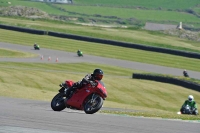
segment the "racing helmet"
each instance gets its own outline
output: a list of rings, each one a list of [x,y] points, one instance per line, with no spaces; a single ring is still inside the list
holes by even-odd
[[[101,80],[103,77],[103,71],[100,69],[96,69],[92,72],[94,73],[92,74],[95,80]]]
[[[191,95],[189,95],[188,98],[189,102],[192,102],[194,99],[195,98]]]

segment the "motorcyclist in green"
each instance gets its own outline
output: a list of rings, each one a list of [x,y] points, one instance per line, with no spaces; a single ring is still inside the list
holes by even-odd
[[[79,56],[83,56],[81,50],[80,52],[80,48],[77,52],[78,57]]]
[[[80,48],[77,52],[77,54],[80,54],[81,53]]]
[[[198,111],[196,102],[194,101],[194,97],[191,95],[189,95],[187,101],[186,99],[182,106],[180,110],[181,113],[184,114],[184,109],[186,105],[189,105],[191,108],[192,113],[191,111],[191,113],[195,115],[198,115]]]
[[[78,53],[80,53],[81,52],[79,48],[77,52]]]
[[[36,45],[38,44],[34,43],[34,48],[38,46]]]
[[[34,45],[34,49],[40,49],[38,44],[34,43],[33,47]]]

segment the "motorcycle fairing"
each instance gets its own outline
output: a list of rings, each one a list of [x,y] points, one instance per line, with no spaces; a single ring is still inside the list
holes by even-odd
[[[71,80],[66,80],[65,82],[68,87],[70,87],[75,83]]]
[[[87,87],[85,87],[81,89],[76,91],[71,98],[66,101],[66,104],[80,110],[84,109],[83,108],[82,104],[87,97],[95,91],[90,88],[86,86]]]
[[[99,93],[101,97],[102,95],[103,100],[104,98],[104,101],[107,96],[107,92],[105,86],[100,83],[102,82],[98,82],[98,83],[97,87],[99,92],[101,93]]]
[[[97,81],[98,83],[96,87],[95,88],[91,88],[93,87],[89,84],[80,89],[75,92],[71,98],[66,101],[66,104],[80,110],[84,109],[83,108],[83,104],[86,98],[90,95],[94,93],[99,94],[104,100],[107,96],[107,92],[104,86],[98,81]]]

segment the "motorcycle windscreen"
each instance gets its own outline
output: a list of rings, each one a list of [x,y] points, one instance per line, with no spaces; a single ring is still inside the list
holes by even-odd
[[[103,82],[98,81],[98,83],[97,88],[101,90],[99,91],[103,94],[99,94],[104,98],[108,97],[107,96],[107,91],[104,84],[103,83]]]

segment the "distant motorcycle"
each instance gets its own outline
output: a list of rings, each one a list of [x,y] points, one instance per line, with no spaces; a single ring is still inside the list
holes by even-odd
[[[81,50],[79,49],[77,52],[78,57],[83,57],[83,54]]]
[[[191,114],[192,116],[193,112],[193,110],[189,105],[185,105],[187,106],[183,107],[181,112],[179,113],[182,114]]]
[[[107,92],[105,87],[102,81],[95,81],[98,83],[97,86],[94,87],[89,83],[81,88],[74,91],[71,91],[69,96],[67,98],[66,95],[65,95],[68,88],[72,86],[74,82],[69,80],[67,80],[66,82],[65,80],[65,85],[61,84],[60,85],[61,89],[60,89],[58,94],[55,96],[54,97],[51,102],[51,108],[55,111],[61,111],[67,107],[68,108],[78,110],[85,110],[83,111],[87,114],[92,114],[97,112],[103,105],[103,100],[105,100],[107,96]]]
[[[34,45],[34,49],[36,50],[40,50],[40,46],[38,45]]]
[[[77,55],[80,57],[83,57],[83,55],[82,51],[78,52],[77,51]]]
[[[183,108],[183,112],[181,113],[186,114],[192,114],[192,110],[190,106],[188,105],[187,105]]]
[[[183,72],[184,77],[189,77],[188,73],[187,72]]]

